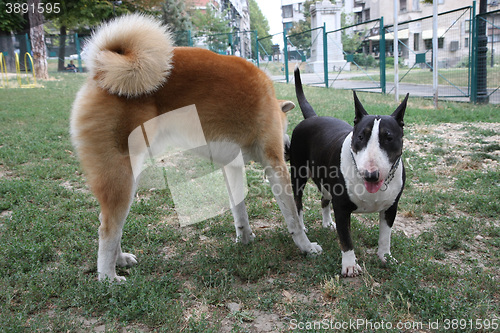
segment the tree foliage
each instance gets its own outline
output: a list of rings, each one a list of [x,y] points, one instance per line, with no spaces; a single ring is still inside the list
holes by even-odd
[[[18,3],[23,3],[26,1],[14,0],[0,0],[0,32],[6,32],[17,31],[23,28],[26,23],[25,19],[21,14],[15,13],[8,13],[7,3],[13,4]]]
[[[256,31],[259,38],[265,37],[269,36],[269,29],[270,31],[269,23],[267,19],[262,12],[260,8],[255,0],[249,0],[249,5],[250,17],[251,21],[250,30]],[[272,38],[267,38],[260,41],[259,44],[260,49],[259,52],[271,55],[272,53]],[[255,52],[253,57],[256,58]]]
[[[343,29],[341,35],[342,44],[344,52],[351,54],[356,53],[363,43],[365,34],[366,34],[366,30],[362,31],[356,31],[349,29]],[[341,27],[344,28],[351,25],[352,21],[353,21],[352,17],[350,13],[342,13],[341,18]]]
[[[163,22],[169,26],[175,37],[176,45],[181,46],[188,46],[189,42],[188,38],[189,38],[188,32],[192,27],[191,19],[187,12],[185,0],[165,0],[162,5],[162,12],[161,16]]]
[[[308,30],[311,30],[311,17],[310,6],[316,2],[313,0],[306,0],[303,5],[304,9],[303,12],[304,16],[304,20],[300,20],[294,23],[291,29],[286,33],[289,35],[294,35],[289,38],[290,43],[298,49],[303,50],[307,52],[311,48],[312,38],[311,32]]]
[[[229,41],[228,34],[231,32],[230,23],[226,18],[225,13],[221,14],[210,6],[207,6],[206,11],[197,10],[192,13],[192,21],[193,25],[196,30],[195,34],[197,38],[203,38],[213,52],[224,53],[229,45]]]

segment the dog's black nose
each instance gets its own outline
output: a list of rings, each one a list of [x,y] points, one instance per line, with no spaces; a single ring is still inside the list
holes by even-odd
[[[373,172],[365,171],[364,177],[365,181],[369,182],[373,182],[375,183],[379,181],[379,171],[377,170]]]

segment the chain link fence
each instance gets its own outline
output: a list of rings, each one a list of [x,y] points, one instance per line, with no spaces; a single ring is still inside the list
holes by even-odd
[[[274,81],[281,82],[286,82],[285,68],[284,53],[279,44],[274,44],[272,39],[276,36],[283,39],[283,33],[276,34],[258,38],[257,42],[258,50],[258,60],[259,68],[268,74]]]
[[[304,84],[320,86],[390,93],[395,92],[395,81],[394,56],[396,51],[399,59],[399,91],[410,92],[415,96],[428,97],[433,96],[432,35],[432,16],[398,23],[398,48],[394,50],[394,25],[384,26],[383,17],[332,31],[326,31],[325,26],[292,34],[282,33],[258,38],[256,31],[236,31],[224,33],[195,33],[191,31],[174,31],[174,39],[177,46],[200,47],[208,49],[219,54],[236,55],[251,61],[277,82],[293,82],[293,70],[298,66],[301,70]],[[476,15],[474,7],[470,6],[438,14],[438,89],[440,98],[477,102],[479,96],[492,103],[500,103],[500,55],[498,49],[500,41],[500,10]],[[49,71],[86,72],[83,56],[87,36],[65,35],[46,35]],[[0,67],[3,87],[18,72],[27,73],[31,71],[30,64],[16,59],[23,59],[26,53],[31,54],[30,40],[27,34],[0,36]],[[477,71],[479,61],[486,62],[486,70]],[[478,59],[478,49],[486,53],[486,59]],[[281,45],[272,41],[277,36],[284,41]]]
[[[370,90],[380,92],[385,92],[385,76],[380,74],[386,70],[385,53],[381,51],[381,46],[385,50],[385,39],[381,35],[381,19],[377,19],[353,25],[334,31],[326,32],[328,45],[333,45],[329,47],[328,76],[328,86],[335,88],[366,90]],[[329,56],[332,48],[335,56],[333,57]],[[329,58],[333,58],[331,62]]]
[[[388,93],[394,92],[394,52],[398,52],[399,64],[399,85],[402,91],[418,92],[419,97],[433,97],[433,50],[432,46],[433,28],[433,21],[432,16],[422,18],[404,22],[398,24],[398,49],[394,51],[394,26],[386,26],[387,58],[387,71]],[[471,90],[470,73],[472,37],[471,33],[472,7],[466,7],[438,14],[439,27],[437,32],[438,42],[438,89],[440,97],[449,99],[468,100]]]

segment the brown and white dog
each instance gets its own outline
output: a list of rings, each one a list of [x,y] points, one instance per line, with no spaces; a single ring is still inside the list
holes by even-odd
[[[136,256],[121,251],[121,239],[123,226],[131,205],[136,187],[129,150],[129,136],[133,131],[152,119],[183,107],[195,104],[206,142],[230,142],[239,146],[245,158],[260,162],[265,169],[277,201],[293,239],[301,251],[308,253],[318,253],[322,251],[320,246],[309,241],[299,218],[292,195],[290,178],[284,159],[284,139],[286,142],[286,116],[282,109],[286,111],[294,106],[276,99],[273,84],[264,72],[242,58],[218,55],[207,50],[196,48],[173,47],[168,29],[151,17],[135,14],[118,18],[101,26],[93,35],[86,48],[86,62],[89,72],[89,78],[77,95],[71,113],[71,137],[90,187],[100,203],[101,212],[100,216],[98,262],[97,266],[99,279],[122,280],[126,278],[117,275],[115,265],[124,266],[136,264]],[[243,243],[252,241],[254,236],[250,227],[244,202],[231,204],[231,209],[234,216],[237,239]],[[149,134],[150,145],[160,133],[163,129],[159,128],[154,135]]]

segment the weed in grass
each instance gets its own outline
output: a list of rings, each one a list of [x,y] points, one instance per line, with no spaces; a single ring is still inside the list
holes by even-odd
[[[324,297],[331,299],[333,299],[341,297],[343,288],[340,279],[339,275],[335,275],[334,277],[330,277],[330,278],[325,277],[324,282],[322,282],[321,286],[323,293]]]

